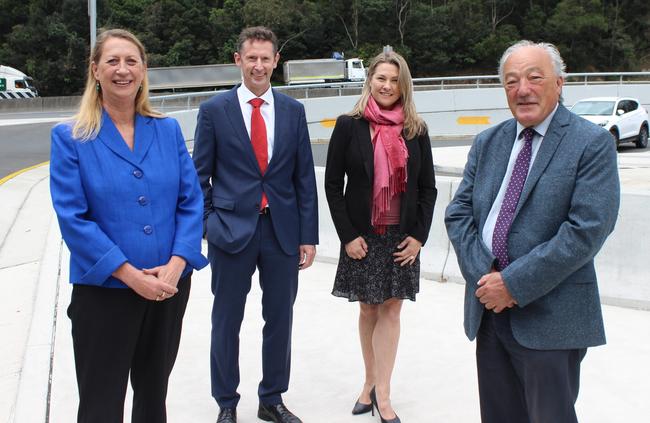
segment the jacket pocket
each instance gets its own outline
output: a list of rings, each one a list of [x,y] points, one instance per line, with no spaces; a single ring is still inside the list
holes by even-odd
[[[217,208],[227,210],[231,210],[231,211],[235,209],[235,201],[230,199],[220,198],[222,197],[213,196],[212,199],[212,204],[214,208]]]

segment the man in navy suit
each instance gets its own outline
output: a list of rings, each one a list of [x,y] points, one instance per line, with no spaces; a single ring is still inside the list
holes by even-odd
[[[506,50],[501,59],[499,71],[509,106],[514,117],[479,134],[471,147],[462,182],[446,212],[446,225],[465,281],[465,332],[470,340],[477,339],[476,351],[481,414],[483,423],[577,423],[574,405],[578,395],[580,364],[588,347],[605,344],[605,336],[593,259],[615,226],[619,203],[619,185],[615,144],[607,131],[569,112],[560,102],[565,66],[557,49],[551,44],[520,41]]]
[[[279,61],[276,35],[264,26],[243,29],[239,37],[235,61],[242,71],[243,84],[202,104],[198,116],[193,157],[204,195],[204,218],[209,258],[212,270],[212,290],[214,297],[212,313],[211,372],[212,394],[220,408],[218,423],[236,423],[236,407],[240,397],[237,390],[240,379],[238,362],[239,350],[239,333],[252,274],[258,268],[264,320],[262,355],[263,376],[258,388],[259,404],[258,417],[266,421],[295,423],[301,421],[284,406],[281,395],[288,390],[290,369],[292,316],[298,285],[298,271],[312,265],[318,240],[317,193],[312,155],[304,108],[299,102],[271,89],[270,78]]]

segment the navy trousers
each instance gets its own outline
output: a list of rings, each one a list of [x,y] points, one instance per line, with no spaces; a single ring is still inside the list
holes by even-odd
[[[578,423],[574,407],[579,389],[580,363],[586,353],[586,349],[560,350],[534,350],[521,346],[513,337],[510,321],[508,310],[498,314],[486,310],[478,335],[476,351],[481,413],[482,423]]]
[[[208,255],[212,270],[212,290],[214,297],[212,312],[212,332],[210,357],[212,394],[221,408],[236,408],[240,397],[237,390],[240,380],[239,363],[239,333],[244,314],[246,298],[251,286],[251,279],[255,269],[259,269],[259,279],[262,290],[262,314],[265,322],[263,330],[262,363],[263,376],[258,389],[259,401],[267,406],[282,402],[281,394],[287,391],[290,377],[291,339],[293,309],[298,287],[298,251],[293,255],[288,255],[283,252],[275,236],[270,214],[260,215],[254,237],[244,250],[236,254],[230,254],[209,242]]]

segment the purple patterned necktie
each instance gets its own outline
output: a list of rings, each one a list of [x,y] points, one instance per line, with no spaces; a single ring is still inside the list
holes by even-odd
[[[506,268],[509,264],[508,248],[507,244],[509,231],[513,220],[515,211],[525,183],[527,176],[532,154],[532,140],[536,130],[529,128],[525,128],[522,132],[524,139],[524,145],[517,157],[514,167],[496,222],[494,229],[492,243],[492,251],[497,259],[497,270],[500,271]]]

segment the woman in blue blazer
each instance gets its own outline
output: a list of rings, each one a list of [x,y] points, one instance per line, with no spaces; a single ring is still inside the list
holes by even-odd
[[[70,282],[74,284],[68,313],[71,323],[79,396],[78,422],[122,422],[124,401],[129,375],[134,392],[132,422],[166,422],[165,402],[168,380],[178,351],[183,317],[189,295],[191,270],[203,268],[208,262],[201,254],[203,200],[195,170],[177,122],[152,110],[148,100],[145,50],[135,35],[123,30],[109,30],[99,35],[90,56],[87,82],[78,113],[74,119],[53,127],[50,169],[52,199],[63,237],[70,251]]]

